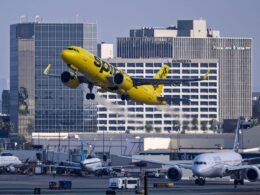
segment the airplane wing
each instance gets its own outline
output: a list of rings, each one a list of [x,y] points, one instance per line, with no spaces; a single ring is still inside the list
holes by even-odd
[[[245,163],[250,165],[255,164],[260,164],[260,157],[254,157],[256,158],[251,158],[243,159],[243,163]]]
[[[171,104],[171,102],[178,102],[176,103],[183,102],[187,102],[188,103],[192,101],[186,98],[179,98],[165,97],[160,96],[156,98],[160,101],[165,101],[169,104]]]
[[[120,165],[116,166],[108,166],[96,167],[95,170],[109,169],[110,170],[117,169],[132,168],[136,166],[133,165]]]
[[[49,64],[48,65],[45,69],[43,73],[45,75],[50,77],[61,78],[61,75],[57,74],[49,74],[49,72],[52,66],[53,65]],[[82,83],[89,83],[86,78],[85,76],[80,76],[76,75],[78,78],[81,84]]]
[[[164,161],[156,160],[151,160],[140,158],[125,156],[118,156],[121,157],[130,159],[137,160],[145,162],[157,164],[161,165],[174,166],[178,166],[185,169],[191,169],[192,167],[192,163],[176,163]]]
[[[207,80],[209,76],[210,72],[210,70],[208,70],[206,74],[202,77],[186,79],[167,79],[155,78],[143,78],[131,77],[132,81],[133,79],[134,86],[147,85],[154,85],[154,86],[162,84],[163,85],[173,85],[181,83],[197,81]]]
[[[226,169],[226,172],[229,173],[242,170],[247,169],[252,167],[252,165],[240,165],[238,166],[231,166]],[[259,167],[260,167],[260,164],[254,164],[254,166]]]

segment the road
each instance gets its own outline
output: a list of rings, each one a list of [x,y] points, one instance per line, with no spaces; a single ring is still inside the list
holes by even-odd
[[[71,194],[78,195],[76,194],[95,195],[104,195],[106,190],[108,190],[108,178],[98,178],[93,176],[81,177],[58,176],[54,177],[47,175],[35,175],[31,176],[25,175],[0,175],[0,194],[33,194],[34,188],[41,188],[41,194]],[[243,195],[241,194],[250,195],[260,195],[260,183],[258,182],[252,183],[246,182],[245,185],[234,188],[233,183],[229,181],[207,181],[206,186],[198,186],[194,184],[194,181],[186,180],[175,182],[175,186],[172,188],[153,188],[153,183],[160,182],[168,182],[164,179],[149,179],[149,194],[154,195],[160,195],[177,194],[181,195],[188,194],[200,195],[198,194],[213,195],[233,195]],[[50,181],[59,181],[62,180],[68,180],[72,181],[72,190],[49,190],[48,187]],[[120,190],[117,190],[117,194],[124,194],[126,195],[135,194],[133,190],[124,191]]]

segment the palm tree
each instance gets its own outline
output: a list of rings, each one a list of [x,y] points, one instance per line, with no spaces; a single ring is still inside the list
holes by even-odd
[[[151,123],[150,122],[146,122],[145,126],[145,130],[148,134],[149,133],[153,130],[153,127]]]

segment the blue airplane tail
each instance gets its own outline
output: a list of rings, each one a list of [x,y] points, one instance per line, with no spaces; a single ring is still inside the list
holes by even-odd
[[[240,118],[239,116],[237,123],[235,131],[235,138],[234,142],[233,151],[238,152],[239,148],[239,143],[240,133],[239,129],[240,131],[240,127],[241,121],[240,123]]]
[[[81,142],[81,161],[84,161],[85,159],[84,146],[83,142],[82,144]]]

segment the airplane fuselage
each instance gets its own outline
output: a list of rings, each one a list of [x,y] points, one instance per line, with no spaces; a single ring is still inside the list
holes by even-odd
[[[13,165],[20,165],[23,163],[17,158],[19,157],[13,156],[0,156],[0,167],[8,166]]]
[[[226,171],[228,167],[237,166],[242,164],[242,159],[241,155],[235,152],[231,151],[226,151],[228,152],[207,153],[198,155],[193,161],[192,166],[192,171],[194,175],[194,176],[201,177],[209,177],[207,178],[222,177],[227,176]]]
[[[98,169],[100,167],[102,167],[102,163],[100,159],[98,158],[93,158],[89,159],[86,159],[83,161],[81,163],[84,168],[85,169],[89,171],[94,171]]]
[[[97,86],[101,87],[101,91],[104,92],[108,91],[120,94],[126,94],[129,98],[129,99],[133,100],[137,102],[142,102],[147,104],[160,105],[166,105],[168,102],[161,100],[156,99],[159,95],[153,90],[152,86],[148,85],[134,86],[127,90],[125,90],[113,84],[109,78],[110,76],[111,78],[117,73],[121,73],[128,78],[131,78],[124,71],[120,70],[108,63],[107,63],[91,53],[81,48],[74,46],[62,51],[61,56],[65,63],[73,70],[79,72],[85,76],[90,83]]]

